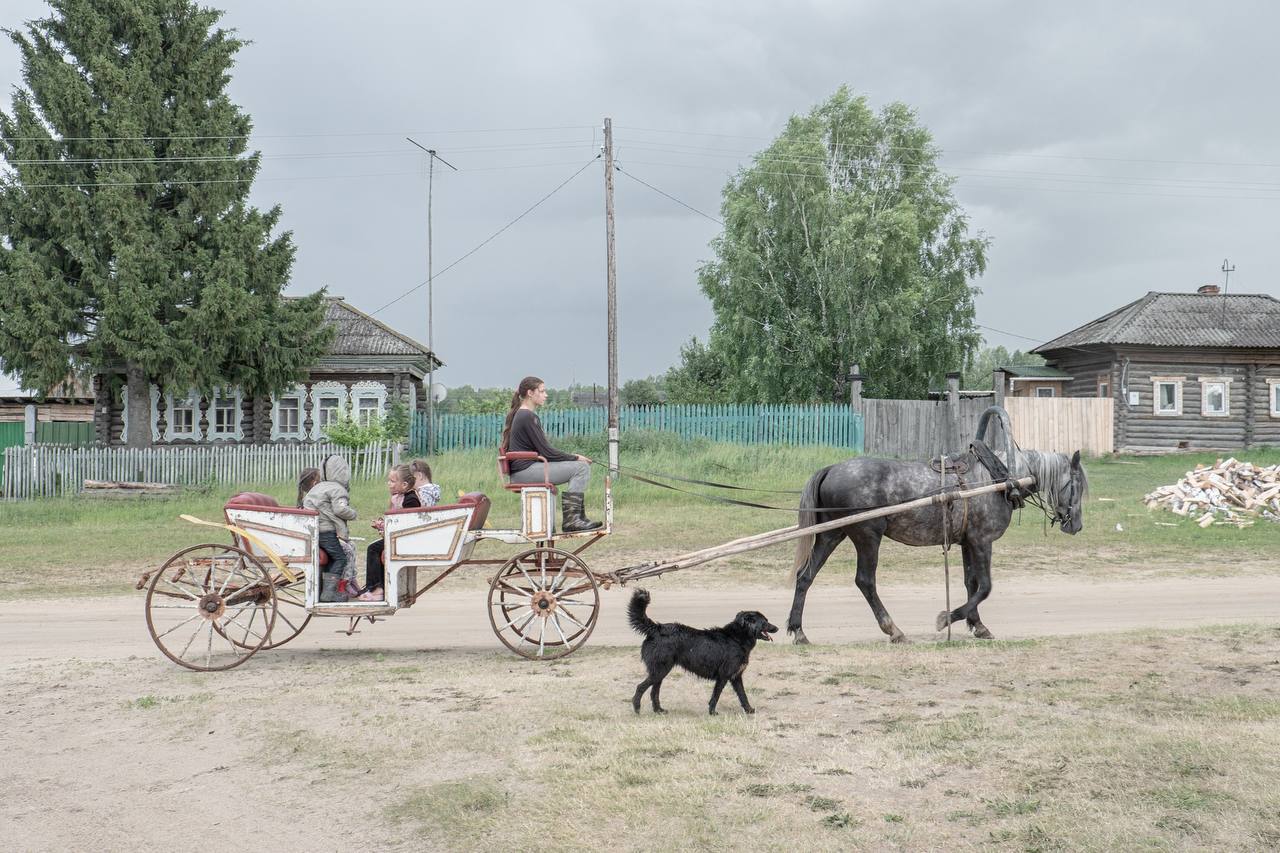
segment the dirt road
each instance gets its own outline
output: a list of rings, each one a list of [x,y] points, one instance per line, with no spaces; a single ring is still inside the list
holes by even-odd
[[[984,622],[1001,639],[1100,633],[1150,627],[1171,630],[1198,625],[1266,621],[1280,616],[1280,577],[1240,576],[1227,578],[1166,578],[1104,583],[1063,579],[1010,579],[1000,584],[982,610]],[[135,596],[58,600],[26,600],[0,603],[0,664],[25,660],[108,660],[159,654],[145,630],[141,592]],[[478,647],[501,648],[486,619],[484,589],[473,587],[432,591],[413,608],[348,637],[336,632],[344,620],[315,620],[290,647],[293,652],[333,648],[407,650],[423,648]],[[758,609],[784,628],[791,601],[791,591],[778,587],[742,587],[730,589],[665,589],[659,580],[648,585],[654,597],[650,612],[655,619],[704,626],[728,622],[739,609]],[[849,584],[820,583],[809,594],[804,624],[810,640],[821,645],[883,639],[861,595]],[[942,607],[941,585],[917,586],[881,586],[881,597],[900,627],[915,640],[934,639],[933,620]],[[639,645],[624,619],[629,590],[606,590],[601,618],[589,642],[590,646]],[[959,601],[960,589],[953,589],[953,606]]]

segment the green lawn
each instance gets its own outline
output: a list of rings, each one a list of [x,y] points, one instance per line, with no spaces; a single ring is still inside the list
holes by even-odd
[[[1270,522],[1260,521],[1251,528],[1199,527],[1191,520],[1145,508],[1141,497],[1157,486],[1174,482],[1198,462],[1213,463],[1217,454],[1188,454],[1157,457],[1095,459],[1086,461],[1091,486],[1082,533],[1072,538],[1044,526],[1043,517],[1030,508],[1022,513],[996,548],[997,572],[1085,573],[1100,576],[1127,573],[1200,572],[1268,572],[1277,532]],[[0,504],[0,598],[73,594],[115,594],[131,588],[131,579],[182,547],[202,541],[223,541],[216,531],[194,527],[177,519],[182,512],[211,520],[220,519],[222,502],[237,489],[221,488],[206,494],[191,492],[172,499],[129,501],[62,499]],[[615,486],[616,534],[588,552],[591,564],[605,570],[702,547],[793,523],[794,514],[734,507],[624,479]],[[622,462],[633,469],[748,485],[763,489],[800,489],[814,470],[848,456],[839,448],[726,445],[649,436],[624,449]],[[486,450],[441,454],[433,464],[447,501],[461,491],[485,491],[495,501],[490,526],[517,527],[517,498],[500,488],[492,454]],[[745,575],[757,581],[785,583],[791,546],[777,546],[677,576],[680,583],[708,583]],[[917,581],[932,577],[940,561],[938,548],[906,548],[891,543],[882,551],[882,581]],[[378,514],[387,502],[382,481],[355,484],[352,498],[362,518],[351,526],[355,535],[371,534],[366,522]],[[587,500],[592,517],[602,516],[602,469],[598,468]],[[796,494],[732,493],[759,502],[795,506]],[[1280,463],[1280,451],[1262,450],[1236,455],[1260,465]],[[252,486],[291,504],[294,496],[290,484]],[[838,553],[831,568],[850,572],[851,556]],[[485,544],[484,556],[502,556],[504,545]],[[599,446],[582,445],[581,450],[603,459]]]

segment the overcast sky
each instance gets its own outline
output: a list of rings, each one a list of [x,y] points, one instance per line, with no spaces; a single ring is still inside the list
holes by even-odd
[[[435,346],[447,366],[436,378],[446,384],[511,385],[531,371],[555,386],[606,379],[603,169],[595,163],[529,215],[448,272],[443,270],[561,183],[598,153],[603,116],[612,116],[620,165],[691,206],[717,216],[724,180],[779,132],[790,114],[807,111],[845,82],[877,108],[893,100],[910,104],[933,134],[973,226],[993,239],[977,305],[988,343],[1027,349],[1153,290],[1187,291],[1220,279],[1224,257],[1235,265],[1230,291],[1278,294],[1280,163],[1274,50],[1280,7],[1262,3],[967,3],[825,2],[802,4],[735,2],[350,3],[333,0],[224,0],[225,23],[249,41],[234,72],[231,95],[252,117],[264,165],[252,194],[259,207],[279,203],[299,249],[289,293],[328,290],[373,313],[426,279],[426,157],[403,140],[408,134],[461,169],[437,169],[434,194]],[[658,374],[677,361],[680,343],[706,334],[713,315],[695,280],[719,226],[619,174],[616,185],[620,379]],[[423,286],[377,316],[425,343],[428,294]],[[4,0],[1,24],[12,27],[45,13],[40,1]],[[17,50],[0,43],[0,82],[18,82]]]

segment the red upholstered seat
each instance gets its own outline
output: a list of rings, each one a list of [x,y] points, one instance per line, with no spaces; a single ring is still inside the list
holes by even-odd
[[[548,460],[535,452],[529,451],[508,451],[504,453],[500,451],[498,457],[498,468],[504,483],[504,489],[515,492],[528,488],[534,487],[547,488],[554,494],[556,490],[555,485],[549,482],[549,464]],[[543,464],[544,474],[544,482],[515,483],[510,482],[510,460],[538,460]]]

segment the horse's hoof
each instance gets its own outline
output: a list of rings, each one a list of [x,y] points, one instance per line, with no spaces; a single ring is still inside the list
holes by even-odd
[[[993,640],[994,636],[986,627],[985,625],[979,624],[973,627],[973,636],[978,639],[989,640]]]
[[[910,644],[913,642],[904,634],[900,633],[891,636],[890,642],[894,644]]]
[[[793,644],[800,645],[804,645],[811,644],[804,632],[800,629],[796,629],[793,633],[794,638],[793,640]]]
[[[935,629],[940,632],[946,630],[951,623],[950,618],[950,612],[944,610],[938,614],[935,624]]]

